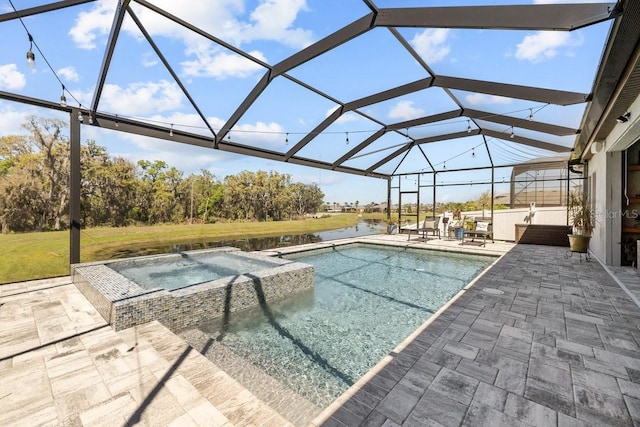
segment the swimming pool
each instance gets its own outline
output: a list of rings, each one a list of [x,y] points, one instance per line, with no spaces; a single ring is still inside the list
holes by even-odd
[[[325,407],[362,376],[425,321],[477,275],[494,261],[493,257],[359,244],[335,247],[327,250],[290,255],[286,258],[313,265],[315,272],[315,290],[272,304],[262,304],[258,309],[199,325],[199,329],[207,334],[211,340],[224,346],[286,385],[300,395],[319,406]]]

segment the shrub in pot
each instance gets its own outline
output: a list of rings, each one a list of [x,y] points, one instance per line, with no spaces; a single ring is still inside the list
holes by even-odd
[[[575,252],[587,252],[589,241],[595,226],[595,216],[590,204],[589,198],[580,190],[574,190],[569,195],[569,207],[568,205],[569,222],[573,230],[573,234],[568,235],[571,250]]]

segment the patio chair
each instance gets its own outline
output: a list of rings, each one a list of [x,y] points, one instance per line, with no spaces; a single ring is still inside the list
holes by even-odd
[[[482,246],[486,246],[486,241],[489,236],[494,243],[493,236],[492,227],[492,223],[490,218],[481,218],[474,221],[473,230],[464,230],[463,238],[461,244],[464,245],[465,243],[474,242],[476,238],[482,238]]]
[[[402,227],[402,231],[408,231],[408,240],[410,240],[412,232],[415,231],[418,233],[422,233],[422,238],[426,240],[427,233],[431,232],[435,238],[436,234],[440,240],[441,239],[439,225],[440,217],[426,217],[420,225],[416,224],[410,226]]]
[[[412,232],[417,231],[419,223],[414,223],[412,224],[406,224],[399,227],[400,234],[401,233],[405,233],[406,231],[409,235],[409,239]]]

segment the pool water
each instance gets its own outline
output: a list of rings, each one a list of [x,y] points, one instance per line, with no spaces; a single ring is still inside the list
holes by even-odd
[[[146,289],[152,289],[160,287],[169,290],[177,289],[226,277],[239,275],[254,271],[277,266],[275,263],[261,260],[243,257],[236,252],[215,252],[192,255],[185,253],[169,257],[163,257],[152,259],[117,261],[109,264],[109,267]]]
[[[305,398],[320,406],[326,406],[362,376],[425,321],[494,260],[490,257],[367,245],[337,247],[329,251],[305,253],[286,257],[314,265],[315,271],[315,288],[313,292],[288,299],[277,304],[264,304],[258,309],[233,315],[229,318],[201,325],[200,329],[238,355],[251,362]]]

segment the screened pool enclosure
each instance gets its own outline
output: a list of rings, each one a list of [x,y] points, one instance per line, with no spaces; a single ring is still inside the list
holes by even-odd
[[[71,239],[70,263],[79,262],[81,217],[80,212],[80,143],[87,126],[105,134],[123,133],[367,177],[387,188],[388,206],[396,196],[419,206],[451,198],[451,189],[476,187],[491,193],[490,212],[498,195],[508,198],[508,206],[564,204],[569,187],[580,184],[586,164],[577,164],[581,153],[593,144],[596,132],[610,129],[615,123],[602,121],[604,107],[636,46],[637,14],[630,1],[575,4],[538,4],[470,5],[464,0],[433,2],[428,6],[415,6],[416,2],[392,0],[312,1],[285,25],[282,34],[308,35],[299,45],[274,30],[267,38],[247,41],[207,16],[213,7],[186,11],[179,3],[141,0],[104,1],[64,0],[56,2],[32,1],[27,5],[1,1],[0,32],[12,45],[0,54],[0,65],[21,62],[28,47],[28,60],[41,71],[29,76],[29,84],[0,91],[0,100],[41,108],[66,115],[70,123],[71,164],[70,217]],[[114,99],[114,87],[133,87],[137,82],[128,80],[142,55],[153,59],[159,77],[185,102],[174,111],[130,113]],[[84,43],[93,44],[101,59],[82,71],[96,83],[87,91],[55,67],[55,63],[73,65],[89,51],[81,49],[71,30],[85,17],[98,15],[111,21]],[[526,45],[546,38],[565,40],[566,55],[578,55],[579,66],[570,61],[564,70],[551,59],[561,46],[551,47],[538,60],[526,56]],[[209,67],[191,75],[194,50],[172,51],[170,46],[194,41],[203,49],[198,55],[210,55]],[[276,25],[279,10],[270,10],[267,3],[258,2],[249,22],[253,24]],[[212,59],[229,60],[248,72],[221,78],[223,64]],[[57,37],[39,38],[39,29],[50,26]],[[271,43],[280,47],[268,58],[260,51]],[[233,86],[234,96],[219,98],[217,94]],[[256,123],[278,124],[260,128]]]

